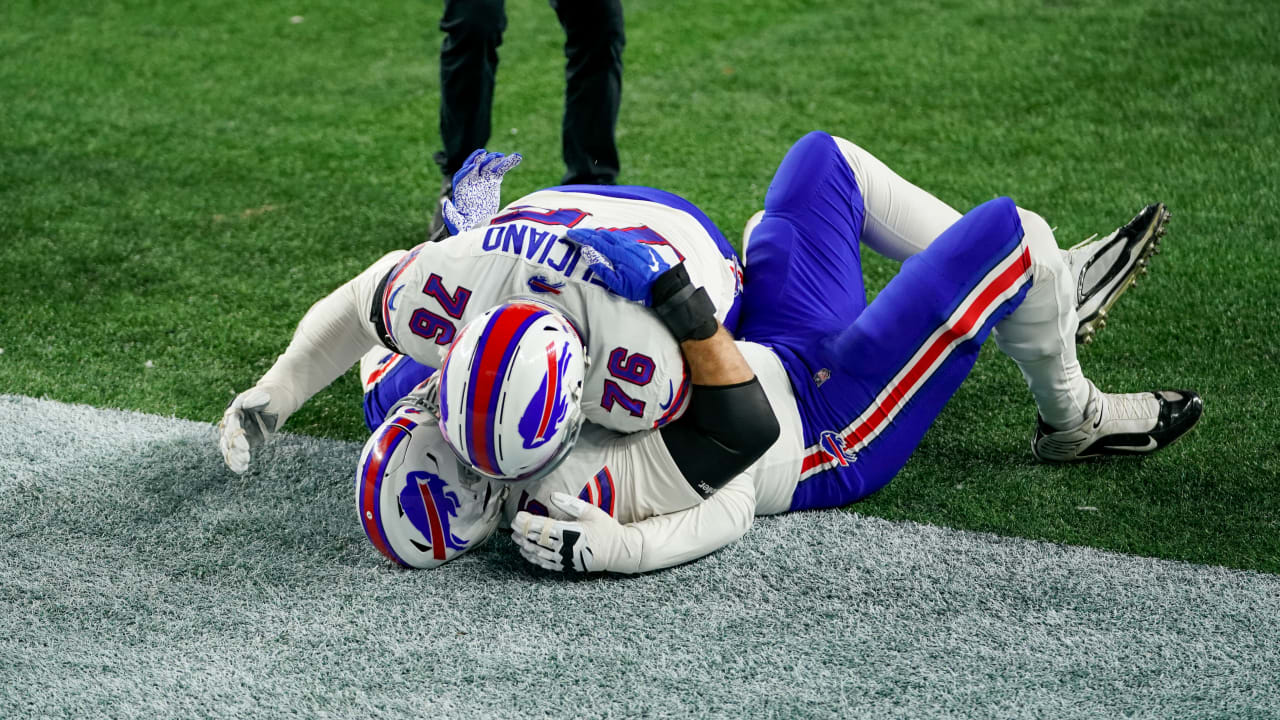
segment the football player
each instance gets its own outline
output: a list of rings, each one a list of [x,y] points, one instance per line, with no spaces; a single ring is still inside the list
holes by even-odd
[[[375,345],[409,356],[423,367],[441,367],[441,425],[453,450],[477,471],[495,479],[528,480],[552,470],[572,446],[583,419],[620,432],[648,430],[688,415],[673,438],[696,434],[722,450],[718,478],[699,478],[717,488],[759,456],[777,431],[767,401],[721,322],[734,325],[740,278],[736,254],[707,217],[692,204],[670,193],[644,187],[564,186],[531,193],[494,216],[492,208],[467,206],[475,197],[496,206],[496,184],[514,161],[481,149],[459,171],[450,222],[460,233],[445,241],[389,254],[308,310],[286,351],[255,386],[233,399],[221,423],[220,446],[228,466],[237,473],[247,470],[253,449],[278,430],[303,402],[331,382]],[[649,311],[607,289],[608,264],[563,236],[570,229],[607,229],[634,242],[650,267],[671,267],[654,286]]]
[[[490,503],[505,502],[514,540],[528,561],[553,570],[635,572],[663,568],[704,555],[745,534],[753,515],[845,505],[879,490],[900,470],[927,428],[970,370],[984,338],[994,331],[998,345],[1020,365],[1040,412],[1031,448],[1042,461],[1070,461],[1105,455],[1146,454],[1168,445],[1196,424],[1203,406],[1195,392],[1169,391],[1120,395],[1102,393],[1083,376],[1074,352],[1081,313],[1107,310],[1144,267],[1161,235],[1167,212],[1155,205],[1107,237],[1063,254],[1044,220],[1001,197],[961,216],[846,140],[812,132],[792,147],[771,184],[762,217],[750,226],[740,346],[782,425],[781,437],[750,469],[704,499],[670,457],[669,445],[650,432],[622,436],[590,425],[566,461],[538,483],[486,495]],[[401,562],[397,548],[431,548],[438,523],[418,526],[404,518],[405,468],[356,476],[366,533],[380,550]],[[654,275],[633,243],[608,231],[569,232],[568,239],[592,248],[628,280],[620,285],[643,287]],[[428,421],[408,439],[417,448],[403,457],[435,457],[432,476],[465,483],[466,470],[450,460],[436,424]],[[860,243],[904,262],[901,271],[871,303],[866,303],[860,268]],[[433,412],[432,384],[428,381],[399,412]],[[395,414],[374,433],[361,464],[366,470],[379,442],[399,418]],[[620,286],[631,297],[645,297]]]

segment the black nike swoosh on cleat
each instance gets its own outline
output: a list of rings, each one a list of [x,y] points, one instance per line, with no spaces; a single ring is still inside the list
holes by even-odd
[[[1158,444],[1154,438],[1148,437],[1145,445],[1124,445],[1108,443],[1107,446],[1109,450],[1118,451],[1142,453],[1150,452],[1158,447]]]
[[[1092,444],[1082,455],[1131,454],[1143,454],[1151,452],[1159,448],[1160,444],[1155,438],[1148,434],[1131,433],[1109,435]]]

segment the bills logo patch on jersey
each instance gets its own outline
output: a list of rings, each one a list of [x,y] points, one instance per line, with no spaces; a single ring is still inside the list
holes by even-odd
[[[561,282],[553,282],[544,276],[540,275],[532,276],[528,281],[528,287],[534,292],[560,295],[565,283]]]
[[[846,466],[857,460],[857,453],[849,450],[846,440],[838,434],[832,431],[824,431],[820,437],[820,447],[825,451],[842,466]]]
[[[569,393],[564,392],[563,379],[567,371],[572,354],[566,341],[558,353],[555,343],[549,343],[546,348],[547,372],[520,419],[518,429],[526,449],[534,449],[544,444],[552,437],[567,414]]]
[[[425,546],[411,539],[412,544],[423,552],[431,551],[437,560],[445,560],[447,549],[463,551],[469,543],[452,534],[451,519],[458,517],[459,501],[456,493],[446,490],[446,482],[436,474],[426,471],[408,473],[406,486],[399,495],[400,510],[429,543]]]

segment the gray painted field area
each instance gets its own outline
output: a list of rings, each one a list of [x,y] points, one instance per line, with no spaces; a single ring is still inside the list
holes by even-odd
[[[873,519],[838,510],[761,519],[743,541],[699,562],[647,576],[568,579],[527,568],[505,535],[448,567],[419,573],[394,569],[367,544],[355,516],[351,486],[359,445],[284,434],[268,447],[254,473],[237,477],[222,467],[212,425],[0,395],[0,718],[51,717],[869,717],[1280,717],[1280,581],[1277,577]]]

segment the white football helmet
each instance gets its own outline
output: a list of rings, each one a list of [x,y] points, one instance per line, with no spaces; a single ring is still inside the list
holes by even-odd
[[[486,476],[514,482],[537,479],[554,469],[575,444],[583,418],[580,403],[587,358],[579,332],[560,312],[540,302],[520,300],[501,304],[463,326],[444,359],[440,374],[440,425],[444,437],[459,459]]]
[[[363,528],[374,547],[393,562],[409,568],[434,568],[484,543],[498,527],[507,488],[478,475],[459,463],[442,437],[435,417],[427,403],[410,400],[399,405],[377,429],[364,446],[355,479],[356,503]]]

